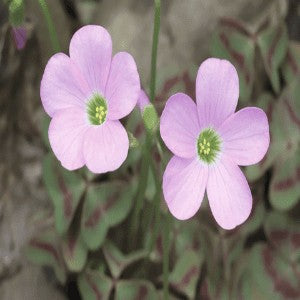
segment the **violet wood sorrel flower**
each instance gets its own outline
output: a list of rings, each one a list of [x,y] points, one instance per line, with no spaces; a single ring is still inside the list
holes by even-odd
[[[73,170],[86,165],[91,172],[102,173],[115,170],[123,163],[128,154],[129,142],[127,133],[119,120],[129,114],[135,106],[140,92],[140,81],[135,62],[131,55],[121,51],[112,58],[112,43],[110,35],[103,27],[94,25],[87,25],[78,30],[71,39],[69,51],[70,57],[62,53],[55,54],[48,62],[41,83],[41,98],[45,110],[52,119],[49,128],[49,140],[54,153],[66,169]]]
[[[213,58],[209,58],[200,65],[196,81],[196,94],[197,106],[189,96],[179,93],[172,96],[167,102],[161,117],[160,129],[162,138],[167,146],[174,154],[167,166],[163,178],[163,193],[170,212],[177,218],[182,220],[191,218],[199,209],[206,189],[211,210],[218,224],[225,229],[231,229],[244,222],[249,216],[252,206],[252,195],[246,179],[239,167],[255,164],[263,158],[269,146],[269,127],[266,115],[261,109],[253,107],[245,108],[235,112],[239,95],[239,81],[237,73],[233,65],[229,61]]]

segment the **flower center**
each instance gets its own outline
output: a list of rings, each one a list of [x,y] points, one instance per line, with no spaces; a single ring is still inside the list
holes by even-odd
[[[95,125],[99,125],[103,124],[106,119],[107,113],[107,107],[106,100],[98,94],[94,94],[90,100],[88,101],[87,108],[88,117],[91,124]]]
[[[215,161],[215,160],[217,156],[220,151],[220,146],[221,142],[219,136],[213,129],[209,128],[204,130],[200,133],[200,134],[198,138],[197,145],[198,154],[200,159],[205,162],[209,164]]]

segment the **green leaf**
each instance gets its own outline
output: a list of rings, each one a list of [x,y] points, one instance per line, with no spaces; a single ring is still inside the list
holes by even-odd
[[[119,251],[119,249],[109,242],[107,242],[103,247],[103,251],[104,255],[109,267],[110,271],[112,275],[115,279],[119,278],[121,274],[125,269],[127,267],[135,262],[144,258],[147,256],[147,252],[144,250],[133,252],[127,255],[125,255]]]
[[[300,270],[299,265],[293,264],[284,258],[273,249],[264,244],[256,244],[252,250],[249,263],[249,268],[252,280],[254,281],[256,287],[265,297],[261,299],[299,299],[300,295],[299,284],[299,277],[298,275]]]
[[[270,202],[274,208],[282,211],[291,209],[297,204],[300,199],[300,178],[299,174],[300,170],[300,146],[293,155],[281,160],[277,162],[276,166],[275,166],[273,175],[270,186]]]
[[[108,300],[113,286],[111,279],[106,276],[99,271],[91,270],[85,270],[85,272],[80,274],[77,280],[80,293],[83,300]]]
[[[122,280],[117,283],[116,287],[116,291],[115,300],[130,300],[134,299],[145,300],[149,300],[158,299],[157,291],[155,289],[152,283],[144,280]]]
[[[58,165],[57,161],[54,160],[52,155],[48,154],[45,158],[43,162],[43,177],[46,189],[54,205],[55,221],[56,229],[60,235],[66,233],[72,220],[80,199],[83,193],[85,187],[85,183],[81,177],[77,173],[68,171]]]
[[[200,274],[200,269],[202,262],[202,257],[196,251],[190,250],[182,253],[177,261],[173,270],[170,275],[169,281],[172,286],[178,291],[183,293],[189,297],[189,299],[195,299],[196,286],[198,278]]]
[[[62,255],[60,250],[58,237],[52,228],[41,233],[39,237],[34,238],[30,240],[25,250],[25,253],[29,260],[36,264],[43,266],[48,266],[53,268],[57,278],[60,283],[64,284],[66,280],[66,271]]]
[[[83,241],[81,236],[69,234],[63,239],[62,246],[62,251],[65,262],[69,270],[73,272],[81,272],[85,265],[86,264],[88,251],[84,242]]]
[[[285,214],[277,212],[271,212],[267,217],[264,225],[264,229],[268,239],[273,246],[288,260],[295,264],[300,257],[300,231],[299,224],[293,220]]]
[[[269,104],[269,109],[264,109],[267,113],[270,126],[270,146],[266,155],[262,161],[255,166],[246,167],[246,173],[249,180],[257,180],[268,168],[276,163],[286,159],[294,153],[300,139],[299,128],[300,130],[300,102],[298,101],[300,93],[300,85],[296,82],[294,82],[284,90],[280,98],[277,102],[270,99],[268,100]]]
[[[128,183],[119,181],[110,181],[96,186],[94,185],[90,186],[87,193],[83,209],[83,213],[81,223],[81,230],[83,238],[89,249],[94,250],[99,248],[102,244],[110,227],[117,225],[123,221],[126,218],[130,211],[132,206],[135,187],[135,182]]]
[[[193,65],[188,69],[183,70],[179,68],[172,65],[171,67],[165,68],[160,71],[157,75],[157,95],[155,101],[155,105],[159,112],[161,111],[169,97],[178,92],[182,92],[188,95],[195,100],[195,80],[198,68],[198,66]]]
[[[258,44],[264,63],[265,68],[271,82],[273,88],[276,93],[280,93],[280,84],[279,69],[281,66],[287,53],[288,45],[288,36],[286,26],[283,24],[277,27],[268,27],[260,33],[257,40]]]
[[[286,82],[286,83],[290,83],[295,80],[299,78],[300,70],[300,45],[299,43],[290,41],[289,48],[288,47],[287,53],[284,64],[282,68],[283,75]]]
[[[241,101],[248,101],[251,95],[253,87],[254,77],[254,64],[255,44],[253,39],[245,28],[235,20],[231,20],[231,24],[233,21],[236,25],[235,27],[229,26],[224,27],[222,21],[219,30],[213,35],[211,45],[211,52],[213,56],[231,61],[237,69],[239,75],[240,87],[240,97]]]

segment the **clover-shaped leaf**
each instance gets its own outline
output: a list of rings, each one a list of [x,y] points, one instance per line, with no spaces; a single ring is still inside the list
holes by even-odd
[[[145,250],[136,251],[131,253],[127,255],[125,255],[115,246],[110,242],[107,242],[103,247],[103,251],[104,255],[109,267],[110,271],[112,275],[115,279],[119,278],[124,269],[135,262],[146,257],[147,253]]]
[[[183,293],[189,297],[189,299],[194,299],[196,290],[196,286],[198,278],[200,274],[200,270],[202,263],[203,259],[201,255],[193,250],[183,252],[180,256],[173,270],[170,275],[170,284],[178,291]]]
[[[300,179],[299,175],[300,169],[300,146],[292,156],[279,160],[275,166],[273,176],[271,181],[270,190],[270,201],[273,207],[279,210],[289,210],[297,204],[300,199]]]
[[[83,179],[77,173],[68,171],[60,166],[53,158],[52,154],[48,154],[45,158],[43,164],[43,177],[46,189],[54,205],[55,223],[56,229],[59,234],[63,234],[66,233],[72,220],[80,199],[83,193],[85,187],[85,183]]]
[[[256,287],[264,297],[263,299],[299,299],[300,295],[299,273],[300,269],[299,265],[292,262],[283,257],[279,252],[265,244],[260,243],[255,245],[252,249],[249,264],[249,269],[251,274],[251,278],[254,282]]]
[[[246,101],[250,98],[252,91],[254,79],[254,64],[255,44],[250,32],[248,30],[243,24],[233,19],[223,19],[220,20],[220,28],[213,36],[211,44],[211,52],[214,57],[217,57],[231,61],[235,66],[239,74],[240,88],[240,95],[241,101]]]
[[[89,187],[87,193],[83,209],[83,212],[81,222],[81,231],[83,238],[89,249],[94,250],[101,246],[106,236],[106,234],[109,228],[122,222],[128,214],[132,205],[135,188],[135,183],[131,182],[129,185],[127,182],[119,181],[111,181],[113,182],[108,182],[98,185],[93,185]]]
[[[293,81],[297,78],[299,78],[300,70],[300,44],[295,42],[290,42],[289,45],[289,49],[288,47],[287,53],[284,64],[283,63],[282,69],[283,75],[286,82],[289,83]]]
[[[258,46],[262,55],[263,60],[265,68],[271,82],[273,88],[276,93],[280,93],[280,84],[279,69],[284,60],[287,52],[288,46],[288,36],[286,26],[283,24],[281,24],[275,28],[270,26],[265,29],[259,34],[258,39]]]
[[[101,272],[100,271],[87,269],[82,273],[78,277],[77,281],[80,293],[83,300],[100,300],[98,299],[104,300],[109,299],[110,294],[112,290],[113,286],[112,280]]]
[[[58,280],[63,284],[65,283],[66,279],[66,271],[65,266],[61,252],[59,241],[58,237],[53,228],[51,228],[44,231],[37,237],[31,239],[28,244],[25,250],[26,255],[30,261],[39,265],[52,267]]]
[[[86,246],[81,236],[79,235],[74,235],[70,233],[65,237],[64,238],[62,244],[62,251],[65,262],[69,270],[73,272],[80,272],[84,268],[87,258],[88,251]]]
[[[136,279],[136,280],[119,280],[116,286],[116,292],[115,299],[118,300],[133,300],[131,299],[147,300],[158,299],[157,291],[155,289],[152,283],[148,281],[144,280],[140,280]]]
[[[288,260],[296,264],[298,259],[300,258],[300,231],[299,224],[293,220],[285,214],[277,212],[271,212],[267,217],[264,225],[264,229],[268,239],[273,246]]]

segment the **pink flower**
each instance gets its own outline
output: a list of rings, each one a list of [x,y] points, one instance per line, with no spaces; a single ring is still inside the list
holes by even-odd
[[[252,198],[250,189],[246,179],[239,167],[257,163],[264,157],[269,145],[269,127],[266,115],[261,109],[253,107],[245,108],[235,112],[239,95],[239,81],[237,73],[233,65],[229,61],[211,58],[203,62],[199,68],[196,83],[196,92],[197,106],[189,96],[179,93],[172,96],[167,102],[161,117],[160,131],[163,140],[174,155],[168,164],[163,177],[163,193],[170,212],[178,219],[182,220],[191,218],[199,209],[206,189],[211,210],[218,224],[225,229],[232,229],[246,220],[251,212],[252,204]]]
[[[69,49],[70,57],[62,53],[55,54],[49,61],[45,69],[41,84],[41,98],[45,110],[52,119],[49,128],[49,140],[54,153],[64,167],[70,170],[78,169],[85,165],[94,173],[104,173],[119,168],[126,158],[128,153],[129,143],[127,132],[119,120],[129,114],[135,106],[140,92],[140,81],[135,62],[131,55],[122,51],[112,57],[112,42],[109,33],[100,26],[89,25],[83,27],[75,33],[71,40]]]
[[[20,50],[24,48],[26,44],[27,38],[27,31],[25,27],[26,26],[20,26],[16,27],[12,27],[12,31],[15,43],[18,50]]]

